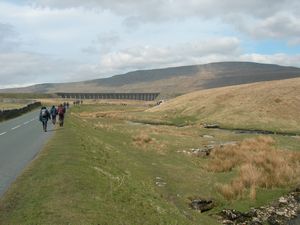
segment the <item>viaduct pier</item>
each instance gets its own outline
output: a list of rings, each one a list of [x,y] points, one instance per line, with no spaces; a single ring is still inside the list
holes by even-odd
[[[133,100],[152,101],[156,99],[159,95],[161,93],[65,93],[59,92],[61,93],[55,93],[60,97],[66,99],[120,99]]]

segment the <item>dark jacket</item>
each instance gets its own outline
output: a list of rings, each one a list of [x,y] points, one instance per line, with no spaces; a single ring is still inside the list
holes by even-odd
[[[56,116],[58,113],[57,109],[54,107],[53,106],[50,110],[51,117],[52,116]]]

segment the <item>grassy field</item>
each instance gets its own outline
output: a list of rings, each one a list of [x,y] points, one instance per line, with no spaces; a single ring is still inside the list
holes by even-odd
[[[255,143],[259,135],[241,134],[219,130],[206,130],[196,125],[182,126],[196,121],[193,116],[185,115],[171,118],[154,113],[144,111],[150,107],[146,104],[121,104],[117,102],[110,103],[102,103],[96,104],[86,104],[72,108],[66,119],[65,127],[57,130],[53,138],[47,145],[45,149],[24,172],[0,201],[0,225],[21,224],[200,224],[214,225],[219,223],[213,215],[224,208],[234,208],[240,210],[246,210],[252,207],[264,205],[287,192],[297,184],[294,182],[266,187],[262,184],[256,187],[254,197],[249,195],[247,187],[245,191],[232,198],[228,198],[220,189],[220,185],[231,185],[239,176],[238,167],[220,172],[208,168],[218,157],[197,157],[184,153],[193,148],[198,148],[210,144],[219,144],[233,141],[242,143],[247,142],[249,137]],[[277,149],[284,149],[289,154],[299,157],[300,144],[297,137],[271,135],[272,141],[268,142],[268,148]],[[192,198],[203,198],[212,199],[215,203],[215,208],[205,213],[201,213],[191,209],[188,204]],[[292,165],[299,169],[299,161]]]
[[[58,97],[54,94],[37,93],[0,93],[0,100],[1,98],[5,98],[22,99],[32,99],[43,98],[43,99],[47,98]]]
[[[8,98],[1,98],[0,96],[0,110],[5,110],[21,108],[32,102],[32,101],[24,99],[16,99],[14,98],[10,99],[12,98],[6,99]]]
[[[15,109],[20,108],[25,106],[25,104],[17,103],[6,103],[0,102],[0,110],[2,110]]]
[[[228,128],[258,129],[282,132],[299,132],[300,128],[300,78],[276,81],[264,82],[213,89],[195,92],[178,97],[167,102],[157,107],[150,109],[149,112],[156,114],[165,120],[171,120],[178,119],[195,124],[212,123],[218,123],[221,127]]]
[[[40,99],[37,101],[51,101],[51,99],[49,99],[53,96],[50,94],[44,94],[22,93],[0,93],[0,110],[5,110],[12,109],[21,108],[32,102],[32,100],[35,100]]]

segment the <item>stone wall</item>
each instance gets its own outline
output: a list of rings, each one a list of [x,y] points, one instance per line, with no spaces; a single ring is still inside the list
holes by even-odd
[[[26,106],[22,108],[17,109],[5,110],[0,110],[0,121],[1,121],[17,117],[36,108],[41,106],[41,102],[33,102],[35,103],[31,103]]]

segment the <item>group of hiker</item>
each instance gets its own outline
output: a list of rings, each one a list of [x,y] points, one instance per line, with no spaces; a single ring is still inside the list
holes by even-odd
[[[46,108],[48,107],[42,106],[41,108],[39,116],[39,120],[42,122],[43,128],[44,131],[47,132],[47,123],[50,118],[54,126],[56,123],[57,117],[58,115],[58,120],[60,128],[61,127],[63,127],[64,121],[64,116],[66,112],[66,110],[69,106],[68,102],[63,104],[61,104],[57,107],[56,107],[53,105],[50,110],[50,111]]]
[[[73,102],[73,105],[78,105],[83,104],[83,101],[81,100],[77,100]]]

